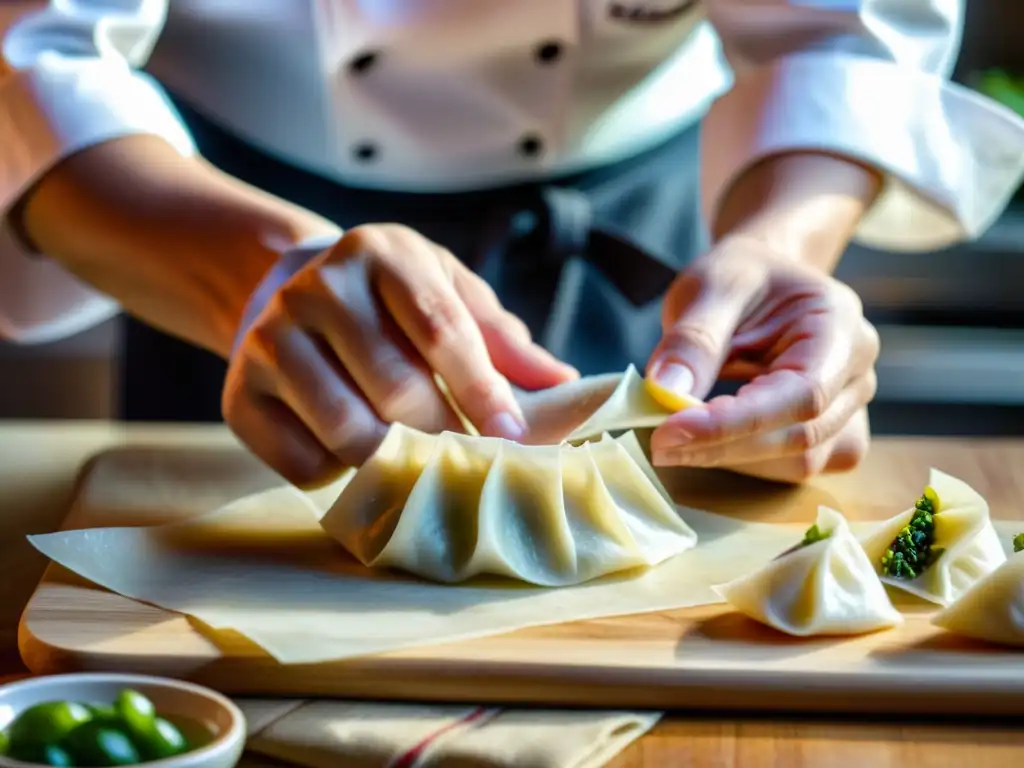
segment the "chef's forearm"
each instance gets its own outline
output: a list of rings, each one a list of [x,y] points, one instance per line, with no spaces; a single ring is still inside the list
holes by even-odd
[[[862,217],[881,190],[882,178],[876,171],[850,160],[822,153],[796,152],[771,157],[748,169],[732,186],[724,198],[711,229],[715,240],[735,234],[755,237],[769,245],[775,252],[797,258],[831,273],[837,264]]]
[[[333,231],[333,225],[312,214],[229,177],[198,158],[184,158],[169,145],[156,137],[136,136],[110,142],[78,152],[47,173],[17,208],[15,224],[33,248],[62,263],[67,269],[119,301],[125,310],[168,332],[225,356],[230,352],[237,324],[251,291],[282,251],[309,236]]]

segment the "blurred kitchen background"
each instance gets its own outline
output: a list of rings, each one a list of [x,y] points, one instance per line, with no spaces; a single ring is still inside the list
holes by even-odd
[[[870,319],[878,325],[883,341],[877,400],[871,411],[875,433],[940,434],[1024,434],[1024,192],[981,242],[928,254],[891,254],[854,247],[844,259],[838,275],[861,293]],[[118,320],[77,337],[51,345],[23,348],[0,344],[0,418],[110,418],[115,415],[118,392]],[[1024,2],[1020,0],[970,0],[964,46],[954,79],[971,85],[978,71],[1001,68],[1024,75]]]

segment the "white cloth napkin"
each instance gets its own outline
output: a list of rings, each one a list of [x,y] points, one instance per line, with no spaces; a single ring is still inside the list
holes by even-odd
[[[239,700],[249,722],[248,751],[307,768],[553,768],[599,768],[655,725],[661,713],[609,711],[505,709],[468,705],[423,705],[324,700],[302,701]]]

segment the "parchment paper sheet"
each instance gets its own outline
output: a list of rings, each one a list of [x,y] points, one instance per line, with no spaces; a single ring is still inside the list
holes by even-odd
[[[29,537],[33,545],[48,557],[85,578],[122,595],[189,615],[217,629],[232,629],[250,638],[282,663],[311,663],[508,632],[519,628],[721,602],[710,588],[758,567],[800,539],[802,527],[749,523],[685,508],[681,514],[699,535],[699,546],[641,575],[625,574],[570,588],[551,589],[495,580],[470,582],[458,586],[431,584],[404,575],[369,570],[359,564],[318,525],[322,510],[307,496],[287,486],[243,498],[215,512],[183,523],[152,527],[87,529]]]
[[[358,563],[320,527],[319,518],[340,489],[340,483],[309,496],[286,486],[254,495],[187,522],[160,526],[77,530],[31,537],[30,542],[46,556],[87,579],[122,595],[192,616],[215,628],[234,630],[250,638],[282,663],[312,663],[504,633],[525,627],[709,604],[722,602],[710,588],[753,571],[801,539],[805,525],[778,525],[746,522],[685,508],[680,512],[699,537],[698,546],[641,575],[623,574],[562,590],[498,581],[476,581],[457,586],[432,584],[399,574],[369,570]],[[1005,549],[1020,526],[1019,522],[993,521]],[[855,522],[850,527],[861,540],[879,523]]]

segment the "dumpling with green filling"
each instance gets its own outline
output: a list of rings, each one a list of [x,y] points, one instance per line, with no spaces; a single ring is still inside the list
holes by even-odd
[[[990,519],[988,505],[983,497],[966,483],[936,469],[931,469],[929,486],[912,507],[881,524],[863,539],[864,548],[884,583],[943,606],[950,605],[962,596],[971,586],[1005,562],[1006,556]]]
[[[803,540],[755,572],[714,589],[732,607],[753,619],[793,636],[836,635],[856,635],[894,627],[903,622],[901,614],[894,608],[867,555],[840,513],[821,505],[815,525],[807,531]]]
[[[933,624],[954,633],[972,638],[1010,646],[1024,647],[1024,533],[1017,535],[1013,541],[1014,553],[1003,564],[969,588],[960,599],[933,617]]]

